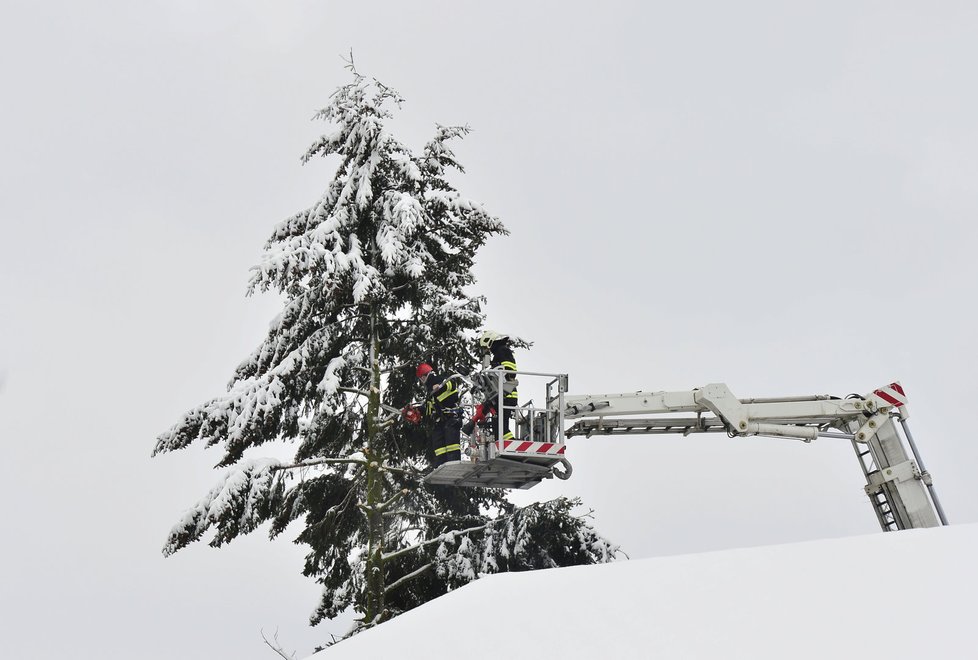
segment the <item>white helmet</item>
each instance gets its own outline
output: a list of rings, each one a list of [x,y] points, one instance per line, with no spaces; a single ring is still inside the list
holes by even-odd
[[[508,339],[508,335],[499,333],[492,330],[485,330],[482,334],[479,340],[480,346],[488,348],[491,343],[501,340]]]

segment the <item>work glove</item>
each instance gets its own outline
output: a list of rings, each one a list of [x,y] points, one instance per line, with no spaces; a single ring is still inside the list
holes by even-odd
[[[484,409],[484,404],[480,404],[475,407],[475,412],[471,420],[472,424],[476,424],[483,420],[485,416]]]
[[[484,419],[484,411],[483,413],[484,405],[480,404],[475,407],[475,412],[472,417],[461,429],[462,433],[468,436],[472,434],[476,424]]]

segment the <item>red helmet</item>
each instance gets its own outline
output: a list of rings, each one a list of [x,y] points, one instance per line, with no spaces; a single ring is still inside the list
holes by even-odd
[[[416,377],[421,378],[434,370],[428,363],[422,363],[417,366],[416,372]]]

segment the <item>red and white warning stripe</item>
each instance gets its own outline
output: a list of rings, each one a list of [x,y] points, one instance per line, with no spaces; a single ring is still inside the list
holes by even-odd
[[[505,440],[503,450],[505,452],[526,454],[551,455],[563,455],[567,445],[560,443],[552,443],[510,440]]]
[[[873,397],[877,399],[878,405],[883,406],[901,407],[908,403],[907,397],[902,387],[898,381],[878,389],[873,392]]]

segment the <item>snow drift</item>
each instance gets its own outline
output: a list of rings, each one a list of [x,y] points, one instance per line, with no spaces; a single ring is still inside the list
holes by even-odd
[[[613,564],[495,575],[479,580],[311,657],[332,660],[391,657],[457,660],[512,658],[765,658],[978,657],[974,602],[978,585],[978,523],[950,527],[621,562]]]

